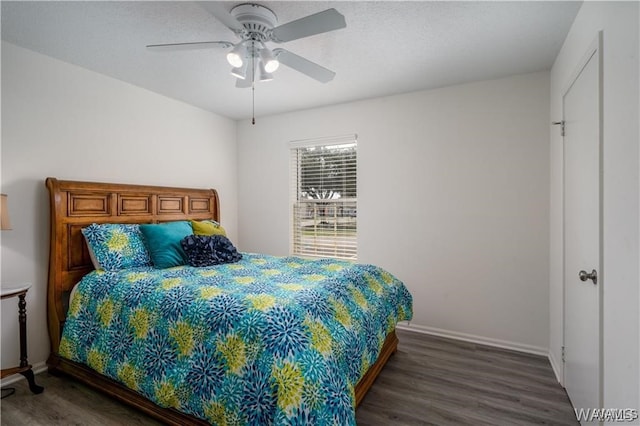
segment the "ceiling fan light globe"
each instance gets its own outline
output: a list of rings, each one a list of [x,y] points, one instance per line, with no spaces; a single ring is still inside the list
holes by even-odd
[[[240,66],[241,67],[236,67],[231,70],[231,74],[236,77],[243,80],[246,79],[246,67]]]
[[[272,74],[270,73],[264,73],[266,74],[261,74],[259,80],[261,82],[265,82],[272,81],[274,78]]]
[[[271,73],[277,70],[279,66],[279,61],[275,59],[274,59],[267,61],[264,65],[265,71],[269,73]]]
[[[232,52],[228,53],[227,56],[227,60],[230,65],[236,68],[238,68],[242,66],[244,62],[242,58],[239,54],[232,51]]]
[[[261,48],[259,54],[261,61],[264,65],[266,72],[270,73],[276,71],[279,66],[279,62],[278,61],[273,54],[270,49],[268,49],[263,43]]]
[[[227,54],[227,62],[234,67],[241,67],[247,54],[247,49],[244,42],[239,42],[241,43],[236,44],[232,50]]]
[[[259,81],[261,82],[265,82],[273,80],[273,75],[269,72],[266,69],[266,68],[265,64],[261,61],[259,63]]]

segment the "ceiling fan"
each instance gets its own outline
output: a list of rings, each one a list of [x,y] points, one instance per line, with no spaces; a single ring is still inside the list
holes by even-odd
[[[216,47],[230,49],[226,58],[233,68],[231,74],[237,77],[236,86],[242,88],[251,87],[255,81],[268,81],[274,78],[272,74],[281,63],[314,79],[323,83],[331,81],[336,73],[283,48],[270,49],[266,46],[266,42],[282,43],[347,27],[344,16],[332,8],[277,26],[277,15],[267,7],[253,3],[240,4],[227,11],[224,2],[199,2],[203,7],[238,36],[241,40],[236,43],[225,41],[207,41],[146,45],[151,50],[173,50],[198,49]]]

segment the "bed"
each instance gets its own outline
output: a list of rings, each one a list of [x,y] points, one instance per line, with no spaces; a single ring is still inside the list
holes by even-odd
[[[47,310],[51,351],[47,364],[51,373],[65,373],[170,425],[239,423],[244,424],[355,424],[355,410],[390,356],[397,350],[396,322],[411,319],[411,295],[397,279],[380,268],[326,259],[313,261],[297,258],[245,253],[239,262],[202,268],[183,266],[166,269],[147,268],[108,272],[95,270],[82,230],[93,224],[156,224],[190,220],[221,220],[217,191],[213,190],[57,180],[49,177],[45,182],[50,194],[51,228]],[[155,319],[142,335],[136,325],[142,306],[150,312],[154,303],[158,311],[150,316]],[[103,324],[88,324],[92,317]],[[70,307],[71,290],[75,293]]]

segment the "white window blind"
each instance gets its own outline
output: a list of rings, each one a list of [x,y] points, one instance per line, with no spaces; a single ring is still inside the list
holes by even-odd
[[[352,260],[357,259],[357,140],[355,134],[350,136],[291,142],[291,163],[292,167],[291,182],[293,230],[292,235],[292,252],[296,255],[312,257],[331,257]]]

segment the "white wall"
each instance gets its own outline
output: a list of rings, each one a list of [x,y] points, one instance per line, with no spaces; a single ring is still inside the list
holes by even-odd
[[[639,136],[638,123],[639,112],[638,33],[639,25],[638,2],[585,2],[578,14],[551,71],[551,120],[559,120],[562,116],[562,94],[572,73],[599,30],[603,30],[603,151],[604,201],[603,224],[604,229],[602,277],[603,295],[604,372],[603,395],[605,408],[638,408],[639,396],[639,277],[640,258],[639,245]],[[550,326],[550,355],[559,376],[562,376],[561,352],[562,334],[562,139],[557,129],[551,129],[551,175]]]
[[[415,298],[413,328],[499,344],[545,354],[548,348],[549,140],[549,73],[542,72],[267,117],[258,117],[254,127],[247,120],[238,124],[239,246],[244,250],[284,255],[289,253],[289,141],[357,132],[359,147],[358,228],[359,262],[380,264],[404,281]]]
[[[220,194],[222,222],[234,240],[237,227],[236,122],[122,82],[3,42],[2,47],[2,192],[8,194],[13,230],[2,233],[2,282],[30,282],[34,285],[27,295],[29,361],[35,365],[44,362],[50,352],[46,325],[46,296],[49,230],[49,205],[44,180],[48,175],[62,179],[210,188],[216,188]],[[16,366],[18,361],[17,300],[2,300],[2,368]]]

